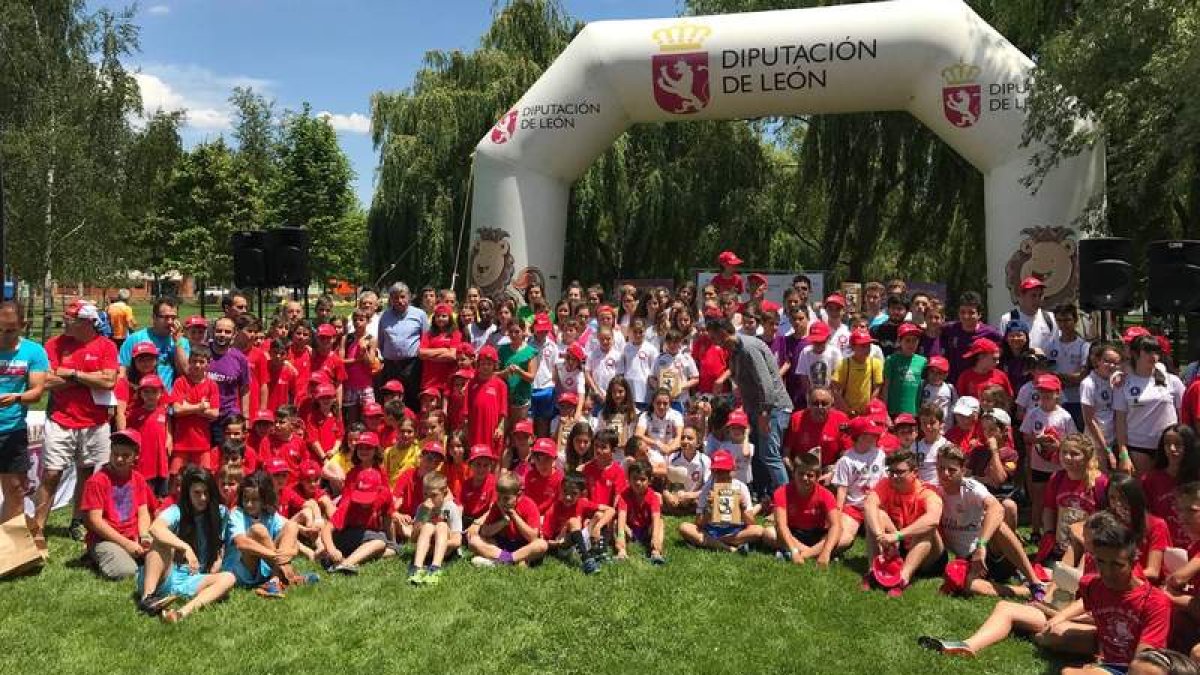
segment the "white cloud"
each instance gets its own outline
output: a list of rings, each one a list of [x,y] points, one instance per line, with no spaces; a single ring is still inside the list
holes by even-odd
[[[147,13],[151,15],[163,16],[169,14],[171,10],[170,6],[160,4],[151,6],[147,9]]]
[[[221,75],[201,67],[154,64],[144,66],[135,76],[141,90],[144,115],[149,116],[159,109],[166,111],[186,110],[186,126],[203,131],[222,131],[231,128],[233,112],[228,100],[235,86],[249,87],[270,97],[271,82],[264,79],[238,75]]]
[[[326,111],[321,111],[316,116],[328,119],[335,131],[341,132],[363,134],[369,133],[370,129],[370,120],[367,116],[356,112],[347,114],[333,113]]]

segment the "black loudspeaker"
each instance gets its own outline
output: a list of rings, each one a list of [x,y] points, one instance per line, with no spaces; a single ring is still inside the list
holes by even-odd
[[[263,232],[259,231],[240,231],[234,233],[231,238],[234,286],[241,289],[264,287],[264,255]]]
[[[307,285],[309,281],[308,261],[309,257],[309,236],[305,229],[298,227],[279,227],[264,232],[265,276],[265,284],[269,287],[281,286],[294,287]]]
[[[1167,315],[1178,315],[1200,309],[1200,241],[1195,240],[1151,241],[1148,253],[1149,282],[1147,299],[1149,311],[1154,314]]]
[[[1133,241],[1126,238],[1089,238],[1078,241],[1079,287],[1080,308],[1085,312],[1098,311],[1127,311],[1133,309],[1135,282],[1133,264]]]

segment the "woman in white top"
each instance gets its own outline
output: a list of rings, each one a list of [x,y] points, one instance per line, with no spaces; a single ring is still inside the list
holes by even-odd
[[[1131,368],[1119,387],[1114,388],[1113,402],[1118,459],[1123,462],[1130,459],[1138,476],[1151,469],[1158,441],[1164,429],[1178,421],[1184,386],[1179,378],[1158,368],[1161,348],[1153,336],[1146,335],[1135,338],[1130,345]]]

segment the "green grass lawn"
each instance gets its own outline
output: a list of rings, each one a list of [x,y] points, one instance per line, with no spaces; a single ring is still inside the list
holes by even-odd
[[[263,600],[244,590],[172,627],[136,613],[132,600],[133,582],[107,583],[74,563],[82,547],[64,537],[64,513],[55,514],[51,540],[52,562],[39,575],[0,582],[0,642],[8,651],[4,673],[257,673],[282,672],[657,673],[1057,673],[1060,666],[1046,659],[1026,640],[1009,640],[972,661],[954,660],[924,651],[915,644],[918,634],[963,636],[988,614],[992,601],[951,599],[937,594],[938,580],[919,581],[900,600],[858,590],[862,545],[829,571],[786,565],[760,552],[746,557],[689,550],[670,532],[666,568],[654,568],[642,557],[606,566],[594,578],[554,560],[532,569],[480,569],[456,560],[437,587],[413,587],[405,583],[406,557],[369,564],[354,578],[328,576],[314,587],[297,589],[280,601]]]

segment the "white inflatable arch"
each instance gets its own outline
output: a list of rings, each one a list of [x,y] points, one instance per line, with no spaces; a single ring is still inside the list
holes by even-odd
[[[589,23],[536,83],[478,144],[475,154],[470,281],[488,295],[513,294],[539,276],[552,299],[560,292],[569,187],[624,130],[634,123],[851,112],[907,110],[985,175],[986,249],[989,309],[992,316],[1011,306],[1013,280],[1034,273],[1045,277],[1050,301],[1073,298],[1076,292],[1075,239],[1081,216],[1092,199],[1103,199],[1104,151],[1099,145],[1058,165],[1035,193],[1022,184],[1037,146],[1021,146],[1032,62],[960,0],[896,0],[889,2],[743,14]]]

